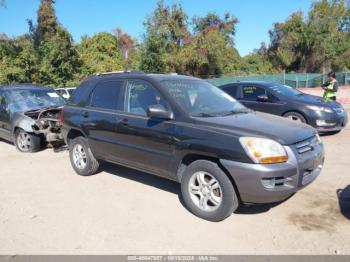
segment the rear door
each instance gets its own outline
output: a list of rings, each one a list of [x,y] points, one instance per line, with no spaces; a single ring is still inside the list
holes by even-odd
[[[123,107],[122,97],[124,80],[105,80],[97,83],[91,93],[89,105],[81,109],[82,128],[87,135],[92,150],[97,157],[108,160],[115,160],[120,152],[119,151],[118,136],[116,131],[116,127],[118,119],[117,111]]]

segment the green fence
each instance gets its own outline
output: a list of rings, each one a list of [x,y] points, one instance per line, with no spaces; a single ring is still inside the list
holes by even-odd
[[[289,74],[281,73],[282,74],[260,75],[236,76],[225,76],[218,78],[207,79],[209,82],[217,86],[234,82],[241,81],[259,81],[276,82],[284,84],[291,86],[295,88],[304,88],[302,87],[311,88],[318,87],[327,80],[327,74],[317,73],[293,73]],[[350,85],[350,72],[337,72],[336,74],[339,85]]]

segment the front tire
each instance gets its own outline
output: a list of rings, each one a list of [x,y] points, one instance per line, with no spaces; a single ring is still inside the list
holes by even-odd
[[[86,138],[82,137],[77,137],[69,142],[69,152],[71,164],[76,173],[82,176],[88,176],[96,174],[98,171],[99,166],[99,162],[97,161],[93,155],[89,145]]]
[[[39,151],[41,148],[41,141],[40,137],[33,134],[31,134],[20,128],[16,130],[14,137],[14,142],[16,147],[20,152],[27,153],[31,153]]]
[[[301,123],[307,123],[307,122],[304,116],[301,114],[297,112],[288,112],[282,116],[293,121]]]
[[[210,221],[217,222],[223,220],[232,214],[239,206],[239,201],[233,185],[228,177],[216,163],[204,160],[197,160],[189,165],[184,172],[181,183],[181,192],[185,205],[190,212],[199,217]]]

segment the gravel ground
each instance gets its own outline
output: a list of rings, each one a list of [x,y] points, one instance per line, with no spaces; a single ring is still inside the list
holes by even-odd
[[[102,173],[91,177],[81,177],[75,174],[70,165],[67,151],[55,153],[51,148],[34,154],[21,154],[10,144],[0,140],[0,254],[179,254],[350,254],[350,173],[348,168],[350,157],[350,127],[338,134],[322,137],[326,148],[326,160],[324,170],[316,181],[286,201],[278,205],[269,205],[244,207],[223,222],[213,223],[202,220],[192,215],[184,208],[179,200],[179,185],[173,182],[136,171],[113,165],[103,165]],[[344,197],[338,198],[337,192],[342,189]]]

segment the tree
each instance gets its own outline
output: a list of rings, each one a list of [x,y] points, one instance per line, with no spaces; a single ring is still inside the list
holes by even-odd
[[[174,71],[178,72],[181,66],[177,55],[189,36],[187,17],[181,5],[164,6],[163,1],[159,1],[156,8],[153,13],[149,16],[144,24],[146,28],[146,32],[144,36],[144,42],[141,51],[141,69],[146,71],[165,72]]]
[[[81,63],[72,38],[68,31],[58,22],[53,5],[55,2],[52,0],[41,0],[37,15],[37,22],[35,26],[32,21],[29,21],[30,33],[37,58],[38,64],[38,70],[36,82],[46,85],[57,86],[64,86],[68,83],[74,82],[76,75],[79,71]]]
[[[134,39],[120,28],[117,28],[113,30],[117,40],[118,47],[121,53],[122,61],[124,69],[128,70],[129,69],[137,69],[139,66],[140,59],[139,54],[139,50],[136,43],[136,40]]]
[[[276,23],[270,33],[271,41],[269,51],[269,56],[271,61],[275,67],[289,71],[315,72],[323,70],[330,70],[333,68],[340,68],[343,66],[338,57],[347,52],[350,48],[349,39],[350,17],[350,9],[347,8],[344,0],[321,0],[314,3],[307,17],[304,17],[302,12],[293,13],[288,20],[283,23]]]
[[[32,43],[30,37],[26,35],[13,39],[8,38],[5,34],[0,37],[0,83],[6,84],[10,84],[16,82],[24,82],[31,83],[35,82],[35,78],[37,67],[37,61]]]
[[[118,48],[118,43],[117,38],[112,34],[103,32],[95,35],[91,37],[85,36],[82,38],[81,43],[77,46],[80,56],[80,58],[83,62],[81,75],[85,76],[101,72],[121,70],[123,69],[121,54]]]

